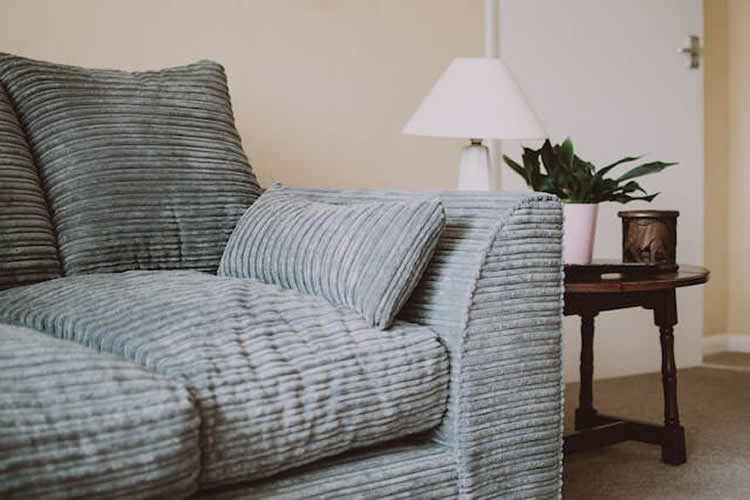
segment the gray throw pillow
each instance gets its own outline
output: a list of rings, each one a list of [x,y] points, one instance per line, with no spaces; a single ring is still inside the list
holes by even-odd
[[[151,269],[190,269],[215,272],[226,242],[240,216],[261,192],[244,153],[234,123],[225,73],[220,65],[209,61],[157,71],[133,72],[84,68],[48,63],[0,53],[0,83],[6,90],[27,137],[49,205],[65,274]]]
[[[334,304],[352,309],[360,313],[371,326],[383,329],[390,325],[418,282],[432,255],[444,223],[444,209],[438,198],[424,198],[407,201],[392,201],[350,205],[333,205],[306,200],[279,184],[274,184],[243,215],[228,242],[218,272],[220,276],[256,279],[311,295],[322,296]]]

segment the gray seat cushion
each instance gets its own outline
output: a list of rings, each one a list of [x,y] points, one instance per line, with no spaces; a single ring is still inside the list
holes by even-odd
[[[243,215],[228,242],[218,272],[222,276],[256,279],[309,294],[323,296],[333,303],[360,312],[371,327],[385,328],[389,326],[418,283],[432,256],[444,223],[443,206],[437,197],[423,196],[404,201],[382,201],[346,206],[309,201],[276,182]]]
[[[5,89],[0,84],[0,289],[41,281],[61,276],[62,268],[59,260],[54,231],[36,168],[24,134],[15,114]]]
[[[400,321],[387,331],[371,329],[358,313],[334,307],[327,300],[247,279],[230,279],[190,271],[132,272],[115,275],[76,276],[0,292],[0,321],[22,324],[120,356],[186,384],[194,395],[201,413],[202,485],[208,485],[260,478],[354,448],[385,441],[433,428],[442,420],[448,392],[449,365],[446,350],[432,330]]]
[[[182,498],[196,491],[200,466],[199,419],[190,394],[182,384],[151,372],[129,362],[25,328],[0,325],[0,498]]]
[[[210,61],[158,71],[132,72],[83,68],[53,64],[0,54],[0,84],[5,86],[28,139],[49,202],[65,275],[138,269],[191,269],[215,271],[227,240],[239,217],[261,192],[245,156],[234,123],[224,68]]]

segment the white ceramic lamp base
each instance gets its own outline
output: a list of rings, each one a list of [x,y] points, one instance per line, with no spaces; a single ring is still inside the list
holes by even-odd
[[[472,140],[472,143],[464,148],[461,155],[458,182],[458,189],[463,190],[490,191],[489,170],[490,162],[489,149],[477,140]]]

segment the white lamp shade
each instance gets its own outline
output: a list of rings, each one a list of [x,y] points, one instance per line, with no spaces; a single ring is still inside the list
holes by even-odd
[[[403,130],[404,134],[460,138],[537,139],[545,137],[545,132],[520,89],[501,60],[496,58],[458,58],[453,60],[421,103]]]

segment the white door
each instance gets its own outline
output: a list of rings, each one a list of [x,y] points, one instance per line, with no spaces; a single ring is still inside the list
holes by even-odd
[[[646,159],[679,162],[678,166],[639,180],[648,191],[662,192],[652,203],[601,204],[594,253],[595,258],[619,258],[621,253],[621,224],[616,211],[636,208],[679,209],[677,258],[682,263],[703,264],[703,69],[688,69],[684,55],[677,53],[691,33],[703,39],[701,0],[500,0],[500,54],[518,80],[554,143],[570,135],[580,156],[600,166],[627,155],[647,154]],[[659,341],[651,313],[641,308],[600,314],[596,319],[594,376],[605,377],[660,370]],[[677,367],[695,366],[701,363],[702,345],[703,296],[701,286],[677,291],[679,323],[674,331]],[[577,380],[580,342],[578,318],[565,318],[565,380]],[[501,173],[502,190],[523,189],[524,183],[505,166]],[[503,153],[520,159],[520,144],[503,142]]]

